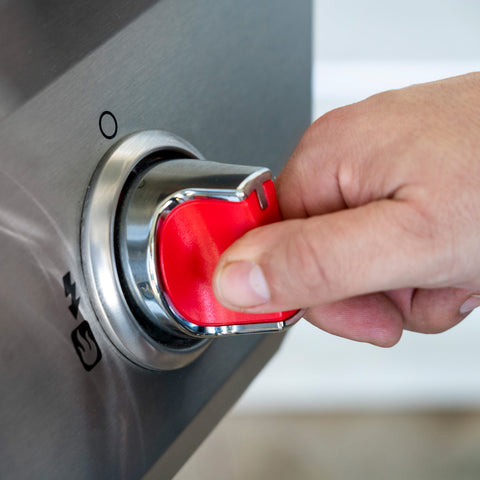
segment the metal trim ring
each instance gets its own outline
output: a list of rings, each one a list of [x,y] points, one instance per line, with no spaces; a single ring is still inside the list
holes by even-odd
[[[168,151],[178,152],[179,158],[187,157],[200,159],[204,158],[195,148],[179,137],[163,131],[150,130],[131,134],[124,138],[110,149],[103,158],[93,177],[85,199],[82,217],[81,242],[81,251],[83,270],[90,298],[100,323],[107,335],[120,352],[136,364],[149,369],[158,370],[170,370],[184,367],[198,357],[210,344],[210,340],[200,339],[184,348],[172,348],[151,338],[138,323],[126,302],[119,280],[115,258],[114,237],[116,212],[122,190],[130,174],[141,161],[153,154]]]

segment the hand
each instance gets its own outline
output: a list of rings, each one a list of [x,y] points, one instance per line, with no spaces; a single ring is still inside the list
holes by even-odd
[[[480,290],[480,72],[468,75],[383,93],[358,103],[326,113],[308,129],[276,182],[278,198],[285,221],[252,230],[237,241],[222,255],[214,274],[214,289],[218,299],[229,308],[253,313],[305,308],[307,320],[328,332],[356,340],[389,347],[399,340],[404,329],[428,333],[442,332],[461,321],[480,301],[474,294]]]

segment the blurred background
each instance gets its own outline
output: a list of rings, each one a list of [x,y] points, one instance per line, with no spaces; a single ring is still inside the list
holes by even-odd
[[[420,479],[480,479],[480,352],[480,313],[473,312],[462,324],[443,334],[428,336],[406,332],[398,345],[388,350],[340,339],[322,332],[302,321],[291,330],[279,352],[259,376],[236,406],[177,475],[175,480],[258,479]],[[401,2],[374,0],[316,0],[314,11],[312,120],[333,108],[360,100],[377,92],[450,76],[480,69],[480,2],[476,0],[405,0]]]

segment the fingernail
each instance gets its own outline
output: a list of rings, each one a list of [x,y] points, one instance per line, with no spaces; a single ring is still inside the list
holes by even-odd
[[[217,291],[222,300],[233,307],[248,308],[263,304],[270,300],[270,292],[262,270],[260,266],[253,262],[243,261],[229,263],[222,269],[217,277]]]
[[[469,313],[475,309],[476,308],[480,306],[480,295],[472,295],[462,304],[460,308],[460,312],[461,314],[465,314]]]

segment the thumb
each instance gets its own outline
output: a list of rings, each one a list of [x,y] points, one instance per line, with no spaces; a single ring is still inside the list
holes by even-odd
[[[446,279],[438,274],[447,256],[439,247],[438,237],[433,246],[431,226],[420,213],[407,202],[390,199],[383,199],[360,207],[305,219],[287,220],[254,229],[238,240],[221,256],[214,273],[213,286],[216,295],[220,302],[231,309],[253,312],[268,312],[311,307],[369,293],[408,287],[437,287],[436,278]]]

